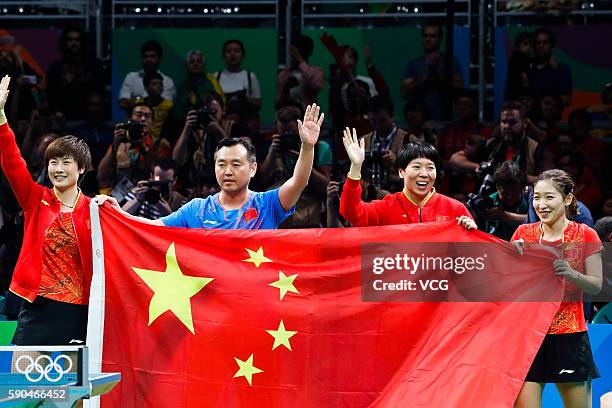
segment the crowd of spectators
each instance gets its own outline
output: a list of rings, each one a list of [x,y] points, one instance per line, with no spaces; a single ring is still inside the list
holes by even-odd
[[[86,141],[92,152],[92,163],[80,187],[88,197],[102,192],[114,196],[129,213],[154,219],[169,214],[193,197],[205,197],[218,191],[214,175],[213,150],[220,139],[231,137],[248,138],[257,149],[258,171],[250,188],[260,192],[280,186],[292,173],[300,146],[296,120],[302,117],[305,106],[319,101],[322,89],[329,89],[329,121],[315,149],[315,161],[308,187],[300,199],[295,213],[282,226],[288,228],[351,226],[338,215],[338,199],[350,164],[341,141],[344,127],[354,128],[365,139],[366,157],[362,171],[363,199],[374,200],[403,189],[395,158],[401,146],[410,141],[426,141],[439,150],[437,190],[467,204],[481,229],[507,240],[528,216],[530,187],[540,172],[554,167],[568,171],[578,184],[575,194],[589,214],[585,222],[609,225],[612,214],[612,187],[604,158],[607,147],[603,142],[612,127],[612,84],[602,91],[602,105],[570,111],[566,124],[561,119],[572,99],[572,72],[554,58],[555,35],[545,28],[519,34],[509,64],[505,94],[507,102],[502,106],[499,123],[488,124],[478,121],[476,93],[466,88],[457,59],[439,50],[444,31],[437,25],[424,25],[421,31],[423,55],[405,63],[403,83],[390,85],[375,67],[388,61],[374,61],[368,46],[361,52],[327,34],[316,40],[304,35],[295,36],[290,49],[291,65],[279,71],[274,100],[263,100],[257,74],[241,64],[247,52],[241,40],[229,39],[219,47],[227,67],[219,72],[208,72],[205,55],[197,48],[188,52],[184,60],[173,63],[186,68],[186,79],[178,84],[158,69],[165,52],[157,40],[144,41],[140,51],[142,66],[124,77],[117,100],[111,100],[102,64],[88,53],[86,33],[78,27],[68,27],[62,33],[59,46],[61,58],[50,65],[45,77],[37,77],[5,40],[0,48],[0,77],[8,73],[13,79],[6,111],[34,179],[49,186],[42,154],[49,143],[61,135],[73,134]],[[19,251],[23,216],[6,182],[2,180],[0,198],[0,260],[2,288],[8,287],[10,272]],[[329,73],[309,61],[315,47],[325,47],[335,62]],[[263,104],[275,106],[275,125],[268,129],[263,128],[259,113]],[[112,124],[107,118],[112,103],[125,110],[128,120]],[[399,87],[403,100],[392,100],[390,87]],[[356,74],[359,63],[366,67],[367,77]],[[394,117],[398,103],[404,117]],[[601,240],[610,240],[609,231]]]

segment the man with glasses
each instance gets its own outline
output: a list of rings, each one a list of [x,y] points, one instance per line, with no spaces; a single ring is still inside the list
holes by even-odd
[[[526,172],[528,184],[533,184],[538,174],[554,167],[551,157],[545,150],[543,145],[538,143],[535,139],[529,136],[541,132],[530,120],[525,117],[525,109],[521,103],[514,101],[506,101],[501,108],[500,123],[493,132],[492,137],[477,144],[469,146],[465,149],[457,152],[452,155],[449,162],[451,166],[457,170],[468,172],[474,172],[478,175],[484,176],[484,172],[488,172],[492,175],[498,165],[509,160],[517,163],[521,171]]]
[[[449,56],[439,50],[442,37],[442,30],[440,26],[429,24],[423,26],[421,34],[424,54],[409,63],[405,70],[401,90],[403,99],[416,98],[422,100],[426,108],[427,120],[442,121],[450,120],[452,115],[451,94],[453,89],[459,89],[463,87],[463,80],[457,59],[453,57],[452,72],[450,80],[446,75],[446,60]]]

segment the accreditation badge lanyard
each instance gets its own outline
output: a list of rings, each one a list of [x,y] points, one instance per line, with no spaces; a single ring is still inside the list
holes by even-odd
[[[375,130],[372,139],[372,145],[370,149],[370,155],[374,158],[374,151],[384,151],[389,150],[393,142],[394,137],[397,132],[397,125],[392,130],[386,137],[382,139],[378,137],[378,134]],[[381,150],[380,146],[384,146]]]

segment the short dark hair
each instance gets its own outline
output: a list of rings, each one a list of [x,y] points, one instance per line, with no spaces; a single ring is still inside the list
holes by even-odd
[[[371,98],[368,102],[368,112],[373,113],[383,111],[387,112],[388,114],[393,115],[394,113],[394,106],[392,101],[390,98],[378,95]]]
[[[163,84],[163,77],[160,73],[156,72],[151,72],[153,73],[146,73],[143,78],[143,84],[145,88],[149,86],[150,82],[156,79],[161,80]]]
[[[344,52],[348,51],[352,54],[354,59],[356,64],[359,60],[359,56],[358,52],[355,47],[348,45],[343,45],[342,48]]]
[[[307,61],[312,54],[314,49],[314,43],[312,39],[308,36],[300,34],[292,38],[291,45],[293,45],[297,48],[304,59]]]
[[[558,94],[552,93],[543,93],[537,102],[536,110],[542,115],[542,103],[545,98],[550,98],[554,102],[554,106],[555,110],[553,120],[560,120],[562,115],[563,109],[563,103],[561,98]]]
[[[526,31],[522,31],[524,32],[521,32],[516,36],[514,44],[517,49],[523,42],[528,41],[532,43],[533,45],[534,38],[534,34],[530,32]]]
[[[207,105],[211,103],[212,101],[216,101],[220,104],[222,108],[225,108],[225,103],[222,96],[217,93],[218,92],[211,91],[206,93],[205,93],[202,99],[202,103],[203,105]]]
[[[513,100],[509,100],[509,101],[504,102],[501,107],[500,112],[505,112],[517,110],[519,112],[521,119],[524,119],[526,113],[525,106],[521,103],[517,101]]]
[[[417,141],[405,144],[399,151],[397,155],[396,163],[400,169],[405,169],[412,160],[420,158],[430,159],[437,167],[439,159],[439,152],[430,144],[425,142]]]
[[[247,154],[247,159],[251,164],[256,162],[256,152],[255,148],[251,142],[247,140],[239,138],[231,137],[229,138],[225,138],[220,140],[217,145],[214,156],[216,160],[217,151],[224,147],[231,147],[237,145],[241,145],[246,148]]]
[[[156,161],[153,167],[159,167],[163,170],[165,171],[169,170],[173,169],[172,170],[176,171],[177,165],[176,167],[176,163],[173,159],[169,158],[164,158]]]
[[[577,167],[579,171],[577,177],[581,177],[584,171],[585,163],[586,165],[586,160],[584,156],[581,152],[577,151],[572,151],[574,152],[569,152],[556,157],[555,161],[556,167],[561,167],[565,165],[560,162],[565,160],[564,159],[568,160],[566,165],[573,166]]]
[[[555,92],[545,92],[540,95],[540,99],[537,101],[541,103],[544,98],[548,97],[554,100],[554,102],[558,104],[560,109],[561,107],[562,109],[562,100],[559,94]]]
[[[87,36],[83,28],[79,25],[74,24],[70,24],[63,29],[59,41],[59,45],[60,51],[64,54],[68,52],[67,45],[67,40],[68,34],[74,32],[79,33],[81,41],[81,47],[79,51],[80,53],[84,53],[86,45],[87,40]]]
[[[551,44],[551,47],[554,47],[556,44],[556,39],[555,35],[551,30],[547,28],[542,27],[535,30],[534,34],[534,38],[541,34],[547,35],[549,39]]]
[[[416,98],[409,98],[405,103],[403,107],[403,113],[405,117],[407,113],[408,112],[417,111],[421,112],[425,114],[426,112],[426,107],[425,105],[420,99]]]
[[[475,105],[477,105],[478,101],[478,96],[476,91],[470,89],[464,88],[460,89],[457,89],[454,93],[453,98],[455,103],[461,98],[468,98],[472,100]]]
[[[495,171],[493,176],[495,184],[505,186],[510,185],[514,185],[518,183],[522,186],[525,186],[527,182],[526,174],[520,167],[516,162],[509,160],[502,163]]]
[[[246,51],[244,45],[240,40],[236,39],[230,39],[226,41],[225,41],[222,47],[222,56],[224,55],[226,47],[230,44],[234,43],[239,45],[241,49],[243,56],[246,56]]]
[[[564,129],[559,129],[554,136],[552,140],[553,141],[553,145],[558,142],[559,137],[564,136],[565,136],[569,137],[572,141],[572,143],[577,144],[578,142],[578,137],[572,132],[568,129]]]
[[[568,120],[568,124],[572,122],[577,119],[586,122],[586,124],[590,127],[592,127],[592,121],[591,117],[589,113],[586,109],[582,108],[580,108],[572,111],[569,115]]]
[[[162,47],[160,43],[154,40],[147,40],[141,47],[141,55],[148,51],[152,51],[158,54],[158,55],[161,59],[163,56],[163,51]]]
[[[423,35],[427,27],[434,27],[438,29],[438,34],[439,32],[440,39],[442,39],[444,34],[443,31],[443,29],[441,25],[436,23],[429,22],[424,24],[423,25],[421,29],[421,35]]]
[[[57,138],[47,146],[44,156],[45,162],[47,165],[51,159],[67,157],[74,159],[77,163],[79,169],[88,169],[91,163],[91,155],[89,147],[84,140],[72,135],[68,135]]]
[[[612,216],[607,216],[599,219],[595,224],[593,228],[597,233],[600,238],[602,242],[609,242],[610,238],[612,235]]]
[[[302,112],[298,107],[289,105],[291,106],[286,106],[282,107],[277,111],[276,116],[276,120],[284,124],[292,122],[299,120],[302,116]]]
[[[155,114],[153,109],[152,106],[147,103],[143,101],[140,101],[135,103],[130,107],[129,114],[130,119],[136,107],[142,106],[146,107],[150,110],[152,115],[152,119],[154,119]]]

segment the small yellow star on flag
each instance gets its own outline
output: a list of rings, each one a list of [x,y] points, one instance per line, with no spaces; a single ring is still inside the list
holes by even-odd
[[[280,300],[282,300],[286,293],[289,292],[296,293],[300,293],[295,287],[293,283],[296,278],[299,274],[290,275],[292,276],[287,276],[281,271],[279,271],[279,279],[274,282],[268,285],[278,288],[280,291]]]
[[[258,268],[262,263],[271,262],[273,261],[264,256],[263,248],[260,246],[258,250],[256,252],[251,250],[252,249],[245,248],[248,253],[250,257],[249,259],[245,259],[242,261],[247,262],[251,262]]]
[[[266,332],[270,334],[274,339],[274,343],[272,349],[273,350],[279,346],[282,345],[291,351],[292,351],[291,346],[289,339],[293,336],[299,332],[295,331],[286,331],[283,320],[281,319],[279,326],[277,330],[266,330]]]
[[[192,316],[190,299],[209,283],[214,279],[212,278],[188,276],[183,274],[178,264],[176,256],[174,242],[169,247],[166,253],[166,272],[149,270],[131,267],[136,273],[154,293],[149,305],[149,326],[162,314],[169,310],[189,329],[192,334],[195,334]]]
[[[262,373],[263,371],[253,365],[253,359],[254,355],[252,353],[249,358],[245,362],[235,357],[234,358],[239,367],[239,369],[235,374],[233,378],[238,378],[236,377],[244,376],[248,383],[252,386],[252,378],[253,374]]]

